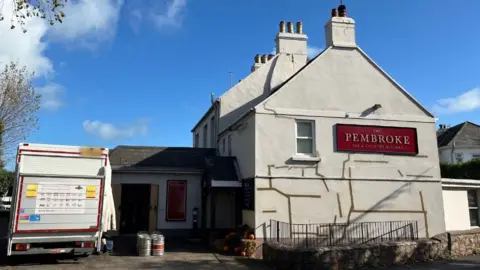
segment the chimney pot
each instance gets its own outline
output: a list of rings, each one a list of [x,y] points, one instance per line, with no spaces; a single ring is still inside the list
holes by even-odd
[[[254,59],[254,63],[258,63],[256,64],[260,63],[260,55],[258,54],[256,55],[255,55]]]
[[[280,33],[284,33],[285,31],[285,21],[281,21],[279,27],[279,31]]]
[[[347,17],[347,13],[346,6],[344,5],[340,5],[338,8],[339,17]]]
[[[294,32],[293,29],[293,23],[291,22],[287,22],[287,29],[288,33],[293,33]]]
[[[332,9],[331,16],[334,17],[338,17],[338,10],[336,9]]]
[[[262,64],[266,63],[267,57],[266,55],[262,55],[261,58],[261,62]]]
[[[301,23],[300,21],[296,23],[296,30],[298,34],[302,34],[303,32],[303,26],[302,21]]]

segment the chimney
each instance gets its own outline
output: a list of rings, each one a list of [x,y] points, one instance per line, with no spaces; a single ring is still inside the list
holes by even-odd
[[[262,66],[261,59],[261,57],[258,53],[254,58],[254,63],[251,68],[251,72],[253,72],[258,69]]]
[[[302,22],[297,22],[296,25],[296,33],[299,34],[303,34],[303,26]]]
[[[347,17],[347,10],[345,5],[341,5],[336,9],[332,9],[332,16],[326,24],[325,27],[326,41],[326,45],[329,47],[333,46],[340,47],[357,47],[355,40],[355,21],[351,18]]]
[[[267,55],[262,55],[261,58],[261,63],[264,64],[267,62]]]
[[[285,27],[281,28],[286,24],[283,20],[280,24],[280,30],[275,39],[276,45],[276,54],[282,53],[286,54],[290,54],[294,57],[296,62],[298,61],[302,65],[306,64],[307,60],[307,41],[308,37],[303,32],[303,26],[301,22],[296,22],[296,31],[294,31],[294,25],[291,21],[286,23],[287,27],[287,31],[285,33]]]

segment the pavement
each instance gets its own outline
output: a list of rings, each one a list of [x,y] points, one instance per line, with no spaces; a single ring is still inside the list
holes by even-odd
[[[449,261],[445,261],[441,262],[441,261],[423,264],[408,265],[391,267],[387,268],[390,270],[407,270],[405,269],[414,270],[465,270],[470,269],[468,270],[480,269],[480,255],[464,257],[454,259]]]
[[[178,269],[187,270],[238,270],[242,269],[265,270],[271,269],[264,264],[261,260],[252,259],[236,256],[230,256],[214,253],[200,246],[196,246],[186,245],[181,248],[177,247],[166,249],[164,256],[157,256],[143,257],[119,254],[117,255],[92,255],[86,258],[78,258],[77,260],[55,256],[44,255],[40,256],[20,256],[16,258],[6,258],[0,259],[0,269],[58,270],[65,269],[114,269],[118,270],[123,269],[155,269],[174,270]]]

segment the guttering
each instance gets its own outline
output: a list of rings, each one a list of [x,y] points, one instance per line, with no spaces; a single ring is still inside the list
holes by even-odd
[[[467,188],[479,188],[480,186],[480,180],[470,179],[456,179],[446,178],[442,178],[442,187],[448,187]]]
[[[112,166],[112,170],[113,172],[122,173],[162,173],[183,174],[201,174],[205,171],[203,169],[187,168],[177,168],[155,167],[148,167],[142,168],[131,166],[132,167],[124,166],[114,165]]]

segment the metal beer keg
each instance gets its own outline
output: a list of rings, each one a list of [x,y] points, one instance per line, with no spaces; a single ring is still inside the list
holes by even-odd
[[[149,234],[144,232],[141,232],[137,234],[137,253],[138,255],[143,257],[147,256],[151,256],[151,238]]]
[[[164,237],[161,233],[157,232],[153,232],[151,236],[151,242],[152,256],[163,256],[164,254]]]

